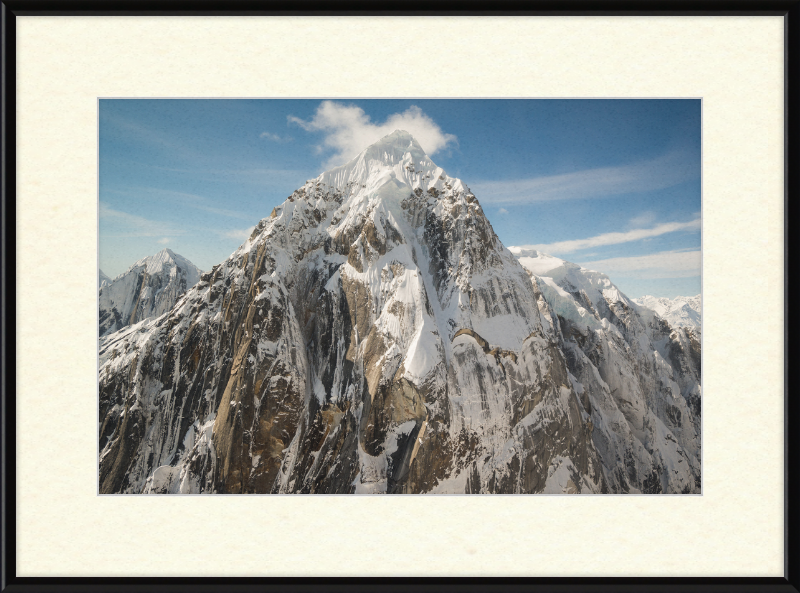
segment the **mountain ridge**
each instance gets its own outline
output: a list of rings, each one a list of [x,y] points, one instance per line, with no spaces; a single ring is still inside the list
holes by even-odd
[[[675,327],[689,327],[699,331],[700,329],[702,303],[701,294],[694,296],[681,296],[670,298],[647,295],[632,300],[639,305],[651,309]]]

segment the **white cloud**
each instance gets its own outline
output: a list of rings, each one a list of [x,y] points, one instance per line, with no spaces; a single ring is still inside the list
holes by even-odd
[[[272,133],[265,131],[260,134],[259,138],[271,140],[277,142],[284,142],[291,141],[291,137],[281,137],[280,135]]]
[[[157,242],[157,243],[162,244],[166,244],[170,242],[170,239],[166,237],[165,238],[159,239]]]
[[[336,150],[324,166],[328,167],[343,164],[358,154],[376,141],[398,129],[407,131],[416,139],[429,156],[444,148],[457,142],[456,136],[443,132],[439,126],[417,106],[412,106],[403,112],[390,115],[383,124],[373,123],[364,110],[355,105],[347,105],[330,101],[323,101],[318,107],[312,119],[308,121],[292,116],[288,116],[288,121],[298,125],[307,131],[320,131],[325,133],[323,144],[324,148]]]
[[[609,275],[626,276],[634,276],[638,278],[673,278],[694,277],[700,275],[701,269],[701,250],[695,250],[691,251],[676,250],[660,252],[642,256],[620,257],[581,263],[580,265]]]
[[[526,245],[520,247],[524,249],[532,249],[551,254],[563,254],[594,247],[612,245],[646,239],[677,231],[693,230],[700,229],[700,218],[687,222],[673,222],[660,224],[650,229],[635,229],[624,232],[611,232],[584,239],[562,241],[549,244]]]
[[[504,208],[500,208],[498,211],[499,214],[507,214],[510,212]]]
[[[471,188],[483,205],[493,203],[520,203],[589,198],[597,198],[663,189],[700,177],[700,161],[695,153],[684,151],[672,151],[652,160],[629,165],[583,170],[565,174],[507,181],[489,181],[469,184]]]
[[[217,232],[221,237],[239,240],[244,241],[248,239],[255,228],[256,227],[252,226],[245,229],[237,229]]]
[[[650,211],[646,211],[632,218],[628,221],[629,225],[635,227],[639,227],[651,224],[656,221],[656,216],[654,212]]]

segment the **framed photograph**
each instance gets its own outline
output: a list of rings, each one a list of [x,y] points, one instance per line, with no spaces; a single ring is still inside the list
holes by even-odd
[[[99,389],[98,490],[103,494],[698,494],[702,491],[701,293],[701,99],[346,99],[345,100],[100,99]],[[466,184],[453,171],[473,171],[476,181]]]
[[[4,180],[3,591],[78,588],[333,590],[344,589],[513,590],[796,590],[795,452],[789,425],[797,414],[786,389],[786,204],[796,190],[798,7],[797,1],[723,7],[700,2],[685,6],[587,4],[576,10],[541,4],[527,12],[354,14],[199,12],[164,5],[153,11],[4,4]]]

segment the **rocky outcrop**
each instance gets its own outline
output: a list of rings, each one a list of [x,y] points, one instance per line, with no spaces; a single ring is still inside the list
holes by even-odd
[[[619,492],[636,490],[641,481],[620,482],[614,471],[628,472],[625,464],[597,447],[595,401],[574,371],[580,348],[574,350],[553,309],[512,253],[499,242],[477,199],[462,182],[435,166],[410,135],[395,131],[346,164],[307,182],[257,225],[251,237],[225,261],[208,272],[162,317],[145,320],[100,340],[100,492],[225,493]],[[645,413],[648,424],[638,423],[639,435],[668,433]],[[603,395],[612,401],[617,385],[598,379]],[[656,479],[663,490],[672,491],[676,482]],[[645,445],[631,449],[631,455],[645,456]]]

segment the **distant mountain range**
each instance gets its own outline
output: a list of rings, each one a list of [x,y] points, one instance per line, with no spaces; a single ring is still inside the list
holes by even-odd
[[[638,304],[654,311],[660,316],[670,323],[674,327],[688,327],[699,331],[701,326],[701,295],[691,297],[678,296],[672,299],[662,297],[644,296],[633,300]]]

